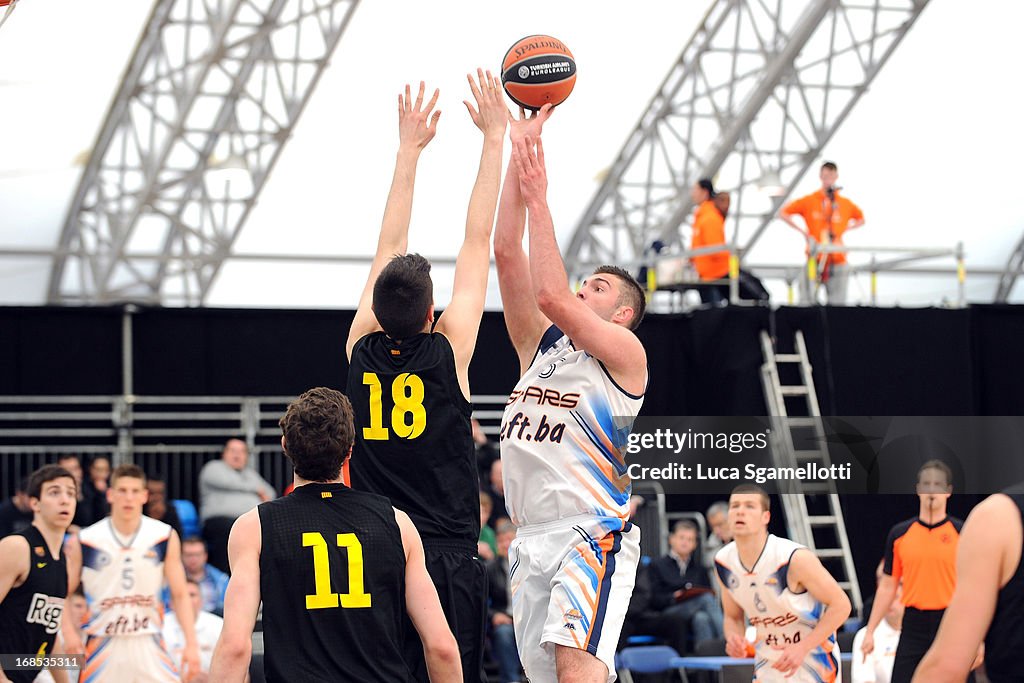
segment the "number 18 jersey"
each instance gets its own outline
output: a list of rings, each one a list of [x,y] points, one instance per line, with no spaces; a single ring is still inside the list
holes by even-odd
[[[470,419],[471,408],[458,383],[453,350],[447,338],[439,333],[422,333],[397,343],[381,331],[361,337],[353,347],[346,392],[353,406],[356,435],[350,466],[351,487],[387,497],[395,507],[408,514],[424,540],[439,539],[460,541],[473,554],[480,534],[479,481]]]

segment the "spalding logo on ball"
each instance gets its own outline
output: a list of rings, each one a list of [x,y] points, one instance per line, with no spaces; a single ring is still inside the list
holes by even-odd
[[[576,65],[572,54],[561,41],[546,35],[530,35],[516,42],[508,51],[503,59],[501,77],[504,90],[515,103],[527,109],[537,110],[547,103],[558,105],[568,97],[574,87],[576,78]]]

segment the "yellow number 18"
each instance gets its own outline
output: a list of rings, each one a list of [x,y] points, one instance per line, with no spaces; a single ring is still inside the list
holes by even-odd
[[[402,373],[395,378],[392,384],[392,397],[394,405],[391,416],[391,428],[399,438],[414,439],[422,434],[426,425],[426,411],[423,405],[424,395],[424,385],[422,379],[412,373]],[[382,388],[380,380],[376,374],[368,372],[363,374],[363,384],[370,386],[370,427],[363,427],[363,438],[369,440],[389,440],[389,429],[383,426],[383,411]]]
[[[371,608],[371,595],[364,592],[362,546],[354,533],[339,533],[336,540],[337,546],[348,549],[348,561],[349,591],[341,594],[333,593],[331,585],[330,564],[327,543],[322,534],[315,532],[304,532],[302,536],[303,547],[312,547],[313,555],[315,594],[305,596],[307,609],[339,608],[348,608]]]

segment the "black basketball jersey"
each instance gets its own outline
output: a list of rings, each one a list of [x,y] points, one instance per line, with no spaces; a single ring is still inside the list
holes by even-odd
[[[342,484],[310,484],[297,487],[291,495],[262,504],[258,508],[262,532],[260,567],[265,653],[264,668],[267,681],[405,682],[410,678],[401,654],[405,588],[405,555],[400,532],[391,503],[378,495],[353,490]]]
[[[354,407],[356,438],[350,466],[351,486],[389,497],[393,505],[408,514],[425,540],[440,539],[462,541],[470,552],[474,552],[480,534],[479,481],[470,419],[471,407],[459,387],[452,347],[442,333],[423,333],[397,343],[382,332],[365,335],[353,347],[346,392]]]
[[[52,654],[54,643],[59,630],[67,592],[68,578],[64,553],[62,549],[57,560],[53,558],[40,531],[33,525],[13,535],[23,536],[29,543],[29,572],[24,583],[10,590],[0,606],[0,653],[45,656]],[[34,680],[39,670],[27,671],[4,670],[7,677],[15,683],[28,683]]]
[[[996,610],[985,640],[985,665],[989,680],[993,683],[1024,683],[1024,670],[1021,665],[1021,654],[1024,650],[1024,548],[1018,562],[1016,571],[998,594]],[[1022,523],[1024,525],[1024,484],[1019,484],[1002,492],[1014,501],[1021,513]]]

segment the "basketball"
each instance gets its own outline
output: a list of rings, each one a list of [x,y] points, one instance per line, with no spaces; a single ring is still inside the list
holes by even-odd
[[[537,110],[547,103],[558,105],[566,99],[573,89],[576,79],[576,66],[572,53],[561,41],[546,35],[530,35],[516,42],[506,53],[502,63],[501,80],[506,93],[517,104],[527,109]]]

